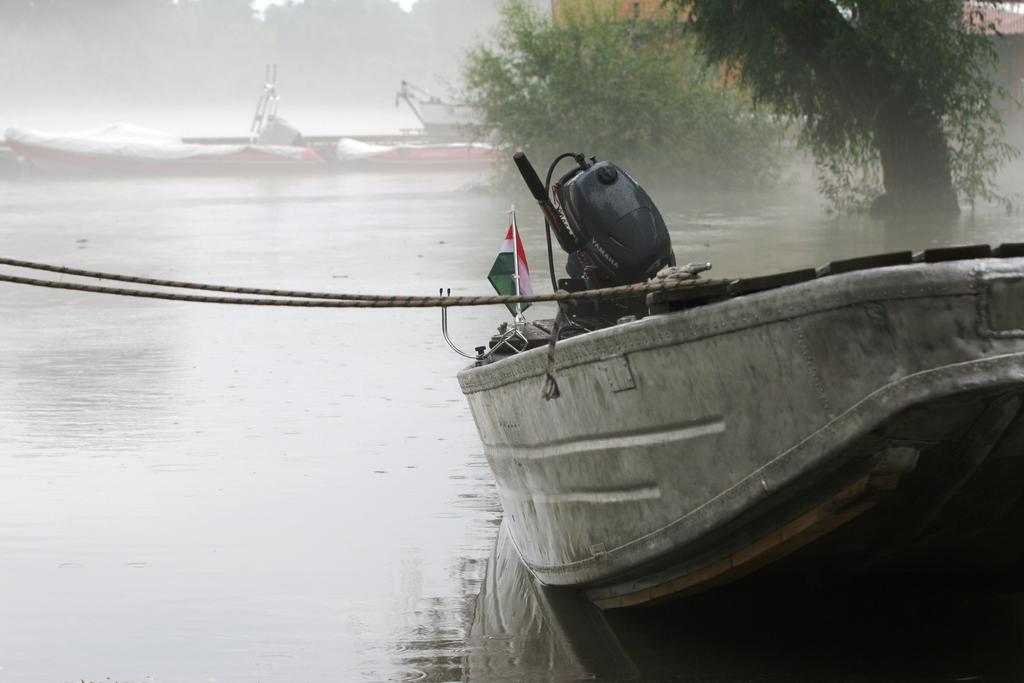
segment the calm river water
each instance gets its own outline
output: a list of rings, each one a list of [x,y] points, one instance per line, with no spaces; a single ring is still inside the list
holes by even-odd
[[[685,606],[602,617],[569,594],[537,590],[499,539],[501,511],[471,418],[454,377],[464,361],[446,348],[437,311],[361,311],[249,308],[138,300],[0,284],[0,681],[254,681],[683,679],[687,680],[1024,678],[1024,603],[1015,597],[843,596],[797,605],[769,595],[713,594]],[[506,230],[509,198],[479,191],[473,174],[350,173],[323,177],[0,181],[0,255],[84,268],[248,286],[378,293],[488,293],[485,277]],[[865,219],[831,220],[812,196],[795,190],[765,197],[655,196],[671,224],[679,261],[712,260],[718,277],[765,273],[874,252],[962,243],[1024,241],[1021,216],[993,210],[946,225],[886,225]],[[452,335],[465,348],[480,344],[507,314],[498,309],[453,310]],[[546,282],[540,221],[532,204],[519,195],[521,222],[539,289]]]

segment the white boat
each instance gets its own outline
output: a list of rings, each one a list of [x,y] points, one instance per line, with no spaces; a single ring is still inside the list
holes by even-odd
[[[34,169],[47,173],[77,173],[141,174],[281,172],[319,170],[324,166],[324,160],[313,150],[307,146],[260,144],[205,144],[187,143],[174,134],[125,123],[116,123],[88,130],[60,133],[51,133],[21,128],[8,128],[5,134],[10,149]]]

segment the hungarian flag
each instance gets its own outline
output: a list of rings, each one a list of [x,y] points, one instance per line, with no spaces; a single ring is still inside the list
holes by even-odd
[[[518,261],[519,295],[532,295],[533,293],[524,247],[518,231],[510,225],[501,249],[488,275],[488,279],[499,295],[513,295],[517,293],[514,278],[516,272],[516,261]],[[505,304],[514,316],[529,307],[530,303],[523,303],[519,308],[514,304]],[[515,238],[515,248],[513,248],[513,234]]]

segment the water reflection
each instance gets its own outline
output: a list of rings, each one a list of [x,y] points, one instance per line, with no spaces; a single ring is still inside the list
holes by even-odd
[[[757,578],[683,601],[653,608],[601,612],[576,591],[541,588],[520,562],[504,525],[501,529],[475,606],[464,679],[478,681],[656,680],[715,681],[932,680],[955,681],[1024,679],[1024,596],[963,591],[963,586],[922,585],[901,581],[822,588],[803,583],[779,583]]]
[[[640,673],[602,613],[575,591],[545,589],[539,585],[521,563],[506,527],[502,525],[478,596],[468,641],[469,651],[466,657],[466,673],[469,680],[494,681],[538,680],[575,680],[597,676],[613,679],[636,679]]]

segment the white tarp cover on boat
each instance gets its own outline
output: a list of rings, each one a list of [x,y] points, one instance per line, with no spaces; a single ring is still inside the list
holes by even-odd
[[[388,146],[371,144],[350,138],[342,138],[337,142],[336,152],[338,161],[353,161],[370,158],[389,153],[397,148],[394,146]]]
[[[220,156],[234,154],[253,149],[290,159],[303,160],[306,149],[302,147],[271,145],[212,145],[185,143],[181,138],[166,132],[125,123],[115,123],[100,127],[82,131],[59,133],[49,133],[23,128],[8,128],[4,134],[9,143],[19,143],[27,146],[48,148],[75,154],[161,160],[177,160],[205,156]]]

